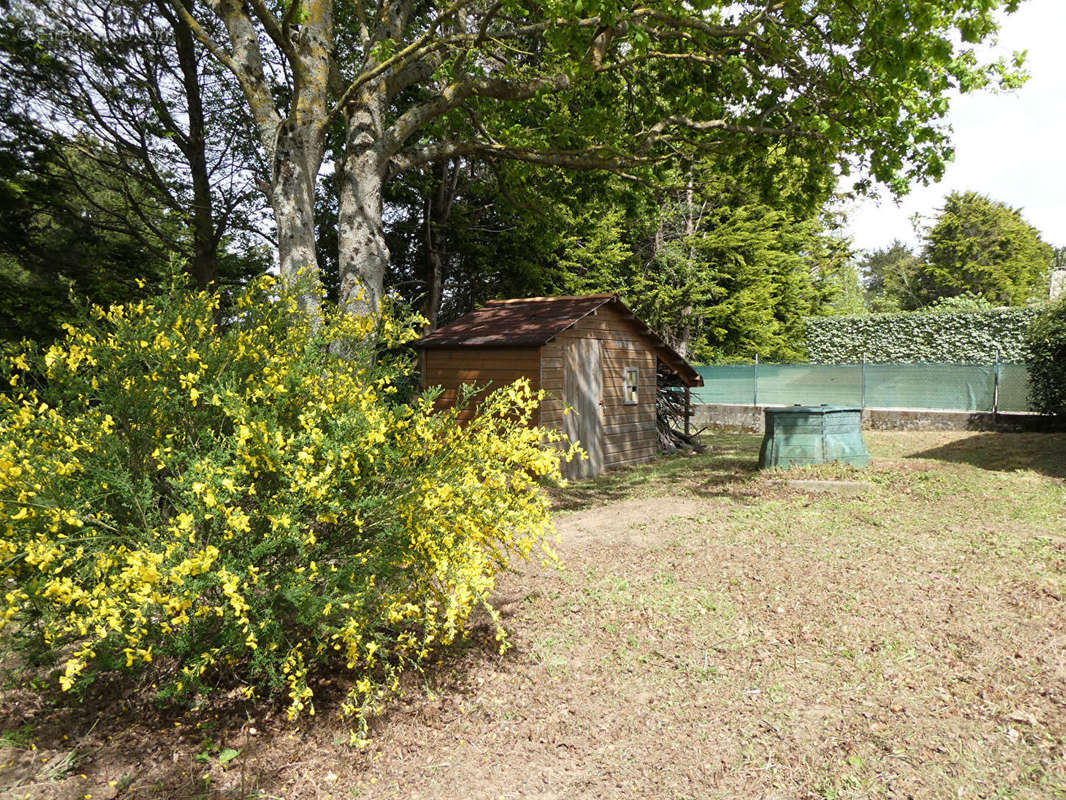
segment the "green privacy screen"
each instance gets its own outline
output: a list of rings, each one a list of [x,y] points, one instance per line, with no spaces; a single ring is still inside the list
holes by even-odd
[[[816,365],[749,364],[698,367],[705,386],[692,390],[693,402],[758,405],[817,405],[936,409],[976,411],[1028,411],[1028,372],[1023,364],[982,365],[962,364],[890,364]],[[998,371],[998,405],[996,400]]]
[[[1000,364],[998,409],[1004,411],[1031,411],[1029,400],[1029,387],[1028,372],[1025,364]]]

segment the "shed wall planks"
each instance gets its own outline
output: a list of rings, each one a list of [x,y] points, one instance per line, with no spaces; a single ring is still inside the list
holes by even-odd
[[[602,398],[601,415],[604,429],[601,444],[605,467],[637,462],[653,458],[657,452],[658,436],[655,424],[656,354],[633,326],[610,308],[601,308],[598,312],[583,319],[560,336],[561,343],[581,339],[593,339],[601,342]],[[636,367],[638,371],[638,402],[633,406],[624,403],[624,371],[625,367]],[[616,430],[618,425],[634,427],[624,431]],[[553,356],[544,349],[541,358]]]
[[[478,347],[460,346],[423,351],[424,385],[439,385],[445,389],[437,403],[442,407],[454,403],[461,383],[492,384],[493,388],[511,383],[519,377],[527,377],[534,389],[543,389],[547,394],[539,409],[539,425],[565,432],[593,453],[592,460],[563,466],[570,477],[588,477],[605,469],[654,459],[658,451],[655,403],[657,376],[657,351],[631,321],[605,305],[540,347]],[[625,404],[625,368],[638,369],[637,404]],[[566,415],[562,412],[567,402],[574,410]],[[468,409],[460,417],[468,420],[474,413]]]
[[[564,417],[564,432],[571,441],[578,441],[588,458],[574,460],[565,466],[568,477],[583,478],[596,476],[602,471],[604,463],[602,393],[601,347],[597,339],[579,339],[570,342],[566,351],[566,362],[564,381],[564,398],[573,410]]]
[[[486,387],[471,400],[474,406],[488,394],[521,378],[528,378],[534,391],[539,389],[539,348],[491,348],[455,347],[422,351],[423,386],[439,386],[444,390],[437,400],[437,408],[451,407],[457,400],[460,386],[467,384]],[[470,419],[473,415],[472,409],[460,413],[460,419]]]

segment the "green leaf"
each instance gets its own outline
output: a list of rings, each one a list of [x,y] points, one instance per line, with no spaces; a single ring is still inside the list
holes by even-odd
[[[240,755],[240,751],[232,748],[226,748],[219,753],[218,759],[220,764],[225,764]]]

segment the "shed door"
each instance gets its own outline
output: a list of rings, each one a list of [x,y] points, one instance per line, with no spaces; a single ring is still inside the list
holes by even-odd
[[[588,455],[588,460],[572,461],[567,467],[567,475],[571,478],[593,477],[601,473],[603,466],[602,427],[602,404],[603,386],[601,366],[601,342],[597,339],[579,339],[567,343],[564,376],[564,401],[573,408],[564,418],[564,431],[571,440],[577,440]]]

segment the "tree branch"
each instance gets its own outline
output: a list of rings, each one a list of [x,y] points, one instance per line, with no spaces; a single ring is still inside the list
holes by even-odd
[[[801,129],[798,125],[792,124],[786,127],[779,127],[733,123],[723,119],[699,121],[680,115],[672,115],[661,120],[641,134],[642,149],[646,149],[658,142],[668,141],[675,138],[665,133],[670,127],[681,127],[699,133],[714,131],[721,131],[751,135],[784,136],[797,134],[814,138],[822,138],[817,134]]]
[[[247,0],[256,17],[262,24],[265,32],[289,61],[294,73],[296,87],[294,92],[298,92],[302,79],[300,73],[300,60],[293,43],[284,30],[283,23],[279,23],[268,8],[263,0]],[[300,0],[291,0],[290,11],[300,6]],[[287,19],[289,11],[286,15]]]
[[[497,78],[467,79],[450,84],[437,97],[407,110],[397,118],[385,133],[383,140],[384,151],[390,155],[395,154],[412,134],[426,124],[459,106],[471,97],[480,97],[510,101],[521,101],[530,99],[543,90],[558,91],[570,87],[570,80],[568,76],[560,74],[554,76],[517,81]]]
[[[252,113],[260,127],[268,152],[272,152],[273,144],[267,132],[275,131],[281,120],[264,76],[261,56],[252,23],[237,0],[209,0],[212,9],[226,27],[234,50],[233,56],[226,52],[200,24],[185,7],[181,0],[168,0],[171,6],[190,28],[194,35],[214,57],[236,77],[248,101]]]
[[[444,21],[475,0],[458,0],[454,4],[440,13],[433,21],[425,33],[414,42],[358,76],[352,80],[328,115],[327,122],[335,118],[351,101],[360,87],[392,70],[401,69],[421,53],[433,40],[437,30]]]
[[[492,142],[454,141],[445,141],[410,149],[393,157],[389,170],[389,177],[394,177],[410,169],[449,158],[477,156],[488,159],[509,159],[550,166],[584,169],[598,169],[611,171],[634,180],[641,179],[624,171],[630,168],[663,162],[664,157],[632,157],[616,154],[600,155],[584,150],[538,150],[514,147]]]
[[[499,12],[502,7],[502,0],[498,0],[484,14],[478,29],[477,37],[472,39],[469,44],[461,54],[456,58],[455,65],[455,71],[458,72],[463,69],[466,61],[475,47],[479,46],[486,38],[488,27]]]
[[[240,79],[239,69],[234,61],[230,56],[199,23],[188,11],[181,2],[181,0],[167,0],[171,6],[191,29],[196,37],[216,59]]]

